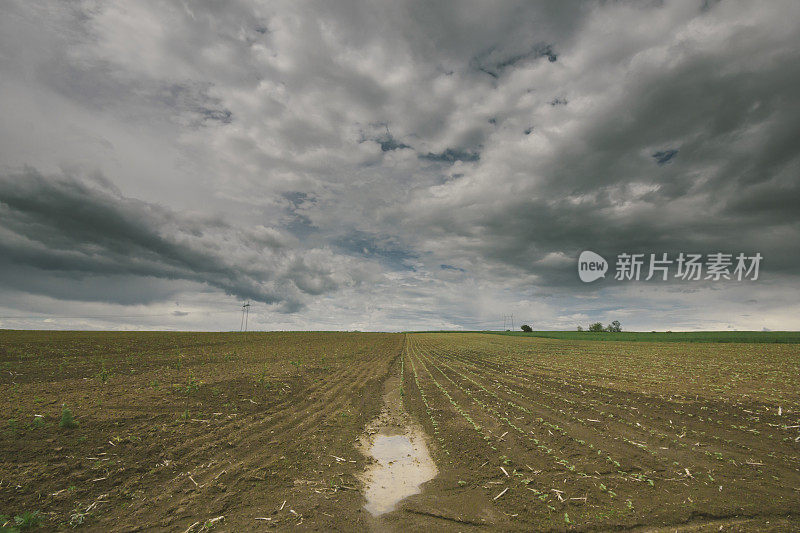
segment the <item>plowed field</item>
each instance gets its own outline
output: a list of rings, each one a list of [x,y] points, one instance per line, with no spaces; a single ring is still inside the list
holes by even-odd
[[[396,334],[314,333],[201,334],[179,333],[76,333],[4,332],[0,334],[2,429],[0,433],[0,514],[10,516],[41,510],[44,530],[79,528],[94,531],[171,531],[202,530],[204,526],[221,531],[244,531],[295,526],[328,529],[357,529],[365,523],[357,474],[365,468],[365,460],[353,446],[368,422],[380,412],[383,381],[402,350],[403,336]],[[63,404],[69,406],[80,426],[70,431],[59,427]]]
[[[428,494],[440,494],[440,504],[426,504],[454,523],[487,524],[506,530],[607,529],[668,526],[706,529],[785,530],[800,527],[800,351],[796,345],[587,342],[474,334],[409,334],[404,353],[406,406],[421,420],[432,437],[441,475],[428,486]]]
[[[281,333],[112,333],[0,331],[0,514],[11,518],[39,510],[42,530],[133,531],[248,531],[296,529],[326,531],[545,531],[582,530],[791,531],[800,528],[800,345],[784,344],[602,342],[477,334]],[[405,411],[423,427],[439,474],[392,512],[373,519],[365,510],[361,475],[369,461],[359,451],[358,440],[385,406]],[[61,427],[64,405],[79,424],[73,429]]]

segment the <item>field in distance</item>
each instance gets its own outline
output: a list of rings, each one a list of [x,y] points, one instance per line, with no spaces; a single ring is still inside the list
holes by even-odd
[[[439,474],[382,520],[383,526],[401,531],[550,531],[627,529],[783,531],[800,529],[800,345],[787,343],[595,342],[581,334],[580,340],[474,333],[121,333],[0,331],[0,514],[12,517],[39,511],[43,530],[71,530],[260,531],[268,528],[361,531],[371,527],[358,476],[369,464],[355,443],[382,408],[385,383],[400,383],[403,408],[424,427]],[[65,404],[78,427],[61,427]]]
[[[496,331],[485,333],[522,336],[528,336],[569,340],[656,342],[706,342],[729,343],[800,343],[800,332],[794,331],[704,331],[682,332],[643,332],[625,331],[616,333],[579,331],[536,331],[530,332],[512,331]]]

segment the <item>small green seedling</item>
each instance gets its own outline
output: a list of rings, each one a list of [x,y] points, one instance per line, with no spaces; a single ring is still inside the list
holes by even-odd
[[[73,429],[78,427],[79,425],[77,421],[75,421],[72,413],[65,403],[62,407],[62,412],[61,419],[59,425],[63,429]]]
[[[186,394],[190,394],[199,390],[199,384],[196,380],[193,375],[190,374],[185,390]]]
[[[16,531],[24,531],[38,527],[42,522],[41,512],[37,510],[32,512],[28,511],[14,517],[12,528],[4,525],[3,530]],[[4,524],[11,521],[4,517],[0,522],[4,523]]]
[[[98,372],[97,377],[99,378],[101,382],[105,384],[106,383],[108,379],[109,373],[106,368],[104,363],[102,363],[101,370]]]
[[[46,427],[47,425],[42,415],[35,415],[33,420],[30,425],[31,429],[38,429]]]

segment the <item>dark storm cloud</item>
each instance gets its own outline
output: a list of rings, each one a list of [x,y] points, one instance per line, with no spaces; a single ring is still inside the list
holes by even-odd
[[[489,260],[535,274],[543,285],[575,285],[574,263],[542,261],[552,253],[573,259],[585,248],[612,256],[620,252],[760,252],[765,255],[764,275],[794,274],[800,259],[800,248],[786,244],[800,240],[797,214],[800,144],[792,141],[800,132],[800,40],[788,37],[787,27],[771,35],[765,27],[729,27],[720,42],[694,47],[686,45],[652,53],[649,62],[639,58],[635,67],[624,66],[627,82],[607,90],[594,106],[585,94],[581,112],[564,116],[572,126],[567,136],[549,132],[545,123],[539,137],[549,150],[536,160],[524,152],[489,144],[480,161],[504,157],[521,176],[502,187],[492,165],[478,166],[447,194],[439,190],[436,200],[417,198],[422,207],[412,210],[414,220],[428,228],[431,244],[459,257],[477,254]],[[596,88],[596,80],[582,80],[580,73],[565,89],[578,97],[585,81]],[[556,113],[569,113],[570,107],[557,106],[543,118],[560,127]],[[711,24],[710,16],[733,17],[733,12],[719,13],[713,8],[694,23]],[[448,236],[458,235],[459,248],[447,247]],[[527,169],[513,161],[529,162]]]
[[[330,265],[320,258],[310,260],[291,248],[293,241],[274,229],[262,227],[250,230],[236,229],[220,218],[179,215],[163,207],[123,197],[116,192],[67,177],[45,177],[31,169],[22,173],[0,177],[0,255],[4,269],[33,269],[62,276],[63,280],[125,276],[154,278],[160,280],[182,280],[203,283],[243,299],[252,299],[294,312],[302,307],[304,295],[319,295],[336,289],[338,285]],[[105,300],[110,294],[102,292],[102,282],[93,287],[85,285],[84,299]],[[129,303],[130,298],[118,298]]]
[[[184,316],[159,308],[180,327],[214,327],[201,300],[227,294],[269,302],[287,312],[280,327],[335,326],[363,328],[478,324],[516,308],[537,311],[555,328],[631,308],[656,317],[650,328],[679,316],[681,323],[731,324],[725,310],[756,299],[771,330],[790,326],[800,308],[780,299],[797,287],[798,241],[800,101],[800,4],[793,2],[649,2],[397,1],[388,3],[236,0],[223,3],[8,2],[0,21],[0,243],[2,284],[19,289],[17,302],[49,296],[68,306],[99,301],[156,307],[158,301],[180,301]],[[766,293],[761,284],[723,291],[671,286],[660,293],[626,294],[627,286],[604,292],[578,285],[574,261],[584,248],[609,256],[621,252],[762,252],[765,281],[781,276],[782,290]]]
[[[480,154],[477,152],[473,152],[465,150],[448,148],[439,153],[429,153],[418,156],[422,159],[432,161],[452,163],[459,161],[472,162],[480,160]]]
[[[390,151],[401,149],[411,148],[410,146],[398,141],[390,135],[385,135],[387,136],[377,139],[377,142],[381,145],[381,150],[385,152]]]
[[[662,166],[668,163],[672,158],[676,156],[678,152],[678,150],[671,149],[671,150],[660,151],[653,154],[652,155],[658,165]]]
[[[689,205],[686,210],[642,202],[628,210],[617,210],[613,194],[601,192],[576,204],[568,200],[520,199],[504,201],[499,208],[459,212],[452,208],[446,223],[432,213],[424,222],[429,229],[437,226],[442,235],[461,236],[459,249],[448,249],[446,256],[463,258],[478,256],[489,262],[513,267],[537,275],[537,284],[549,287],[581,287],[574,268],[577,257],[582,250],[592,250],[606,257],[613,265],[616,255],[623,252],[644,254],[667,252],[674,259],[679,252],[708,254],[718,252],[752,254],[759,251],[765,258],[760,279],[771,279],[780,274],[795,275],[800,259],[800,249],[786,244],[800,240],[800,230],[788,210],[798,192],[794,191],[782,199],[776,190],[764,199],[777,209],[784,208],[785,216],[779,219],[779,213],[753,213],[748,217],[743,209],[723,209],[726,204],[716,204],[712,198],[705,199],[696,207]],[[767,207],[758,203],[762,199],[755,199],[745,207],[752,209]],[[562,254],[562,261],[547,261],[554,254]],[[434,233],[432,242],[441,242]]]
[[[102,274],[74,271],[43,269],[15,262],[4,257],[0,259],[0,287],[9,290],[16,290],[67,302],[97,302],[130,306],[151,304],[157,302],[162,302],[184,290],[197,289],[190,283],[181,283],[174,280],[149,277],[134,277],[128,274]]]
[[[347,235],[331,239],[331,244],[337,247],[347,254],[375,258],[390,269],[395,270],[406,270],[412,268],[410,261],[416,258],[416,254],[401,245],[396,238],[372,234],[360,231],[351,231]]]
[[[533,46],[533,48],[522,53],[508,55],[508,53],[501,49],[493,49],[480,54],[471,61],[473,67],[482,72],[487,74],[496,79],[506,70],[525,61],[543,57],[552,62],[557,62],[557,55],[553,49],[553,45],[544,43],[540,43]]]
[[[748,196],[729,198],[725,204],[723,212],[727,215],[739,217],[745,221],[754,220],[755,225],[774,226],[786,225],[789,227],[797,225],[797,213],[800,208],[800,181],[793,184],[785,184],[774,186],[767,184],[751,187]]]

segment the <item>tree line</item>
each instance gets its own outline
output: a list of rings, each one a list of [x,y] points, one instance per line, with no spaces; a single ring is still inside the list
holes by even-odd
[[[622,331],[621,323],[617,320],[615,320],[606,326],[603,326],[601,322],[596,322],[589,325],[587,329],[585,329],[579,325],[576,330],[580,332],[586,331],[591,332],[604,332],[617,333]],[[533,331],[531,326],[527,324],[523,324],[520,329],[524,332],[531,332]]]
[[[611,323],[604,327],[601,322],[597,322],[590,324],[586,330],[580,325],[577,327],[577,331],[600,332],[604,332],[617,333],[622,331],[621,323],[615,319]]]

